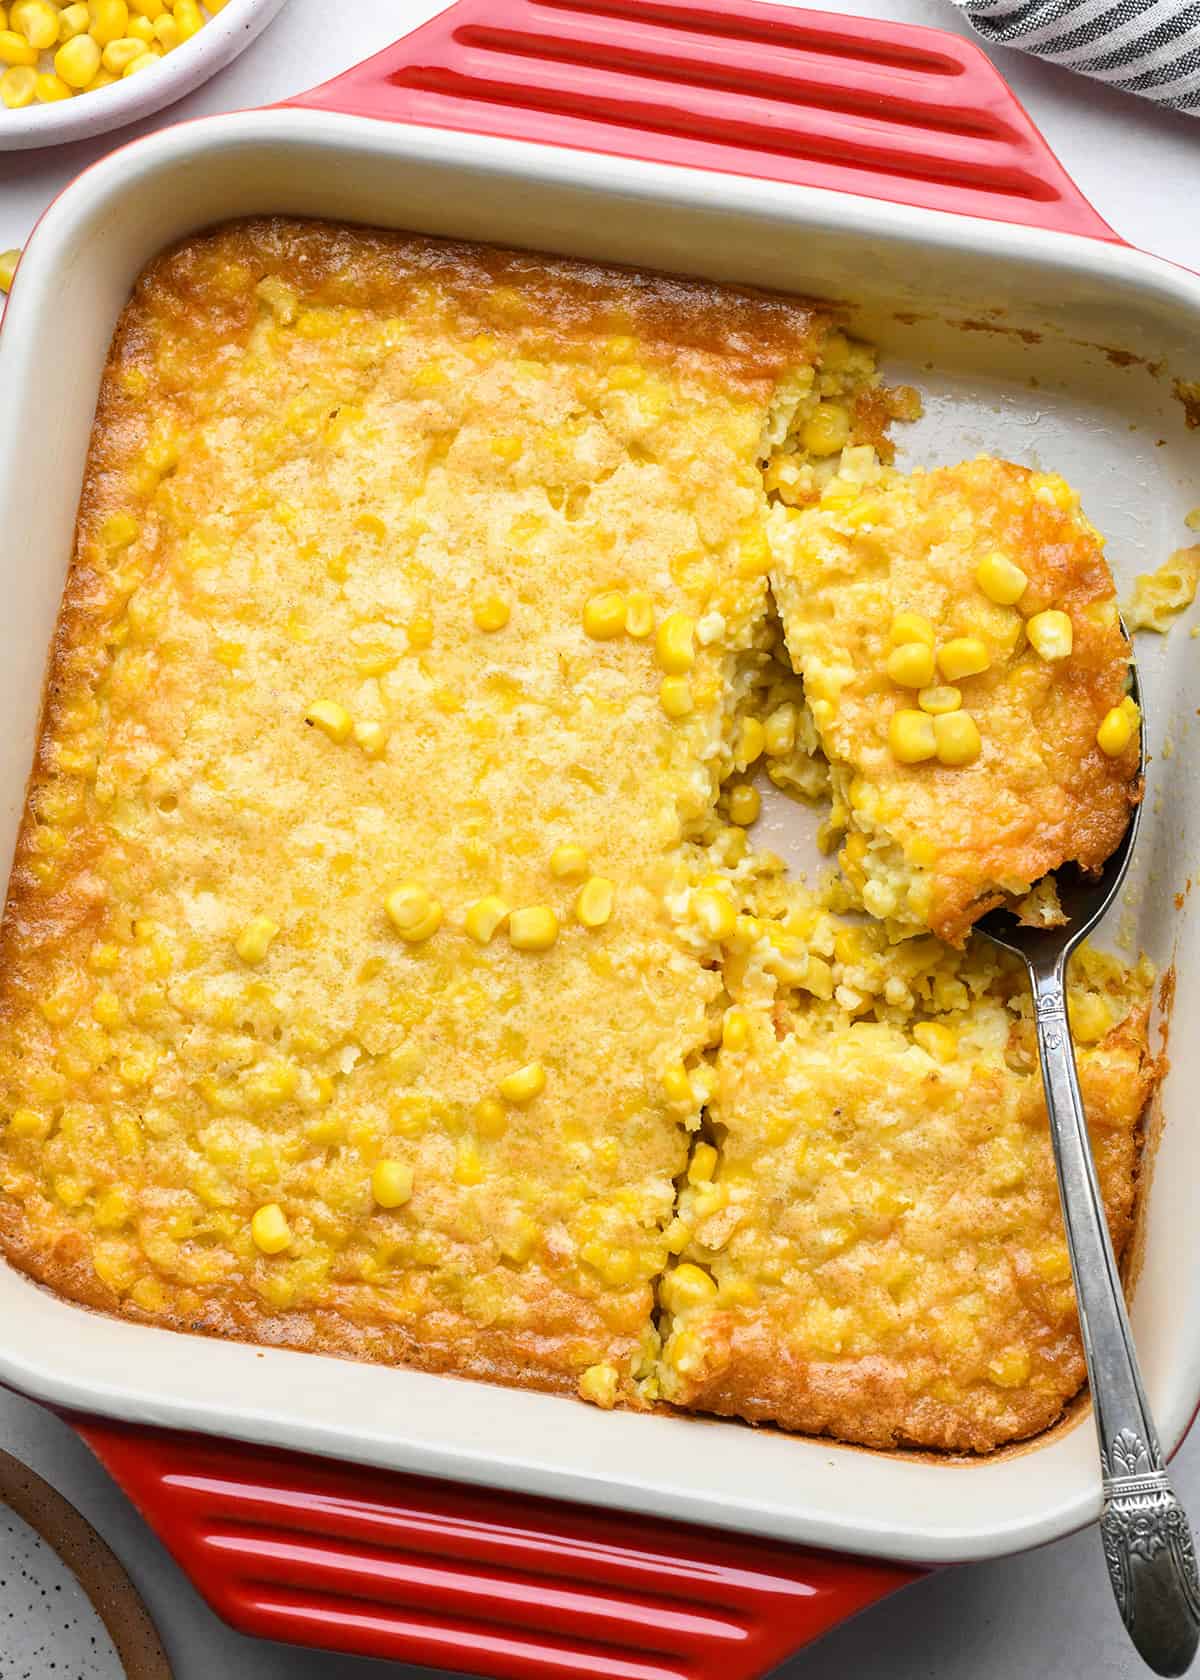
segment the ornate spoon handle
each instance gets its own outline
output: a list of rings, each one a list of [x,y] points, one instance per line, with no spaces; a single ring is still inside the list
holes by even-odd
[[[1094,1167],[1067,1024],[1063,978],[1065,954],[1044,968],[1030,962],[1039,1050],[1065,1226],[1100,1449],[1104,1498],[1101,1537],[1117,1606],[1134,1645],[1150,1668],[1164,1676],[1179,1676],[1189,1668],[1200,1641],[1200,1583],[1189,1524],[1167,1477],[1155,1428],[1145,1398]]]

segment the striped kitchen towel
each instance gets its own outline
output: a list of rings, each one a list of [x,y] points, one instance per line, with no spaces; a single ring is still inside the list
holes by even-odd
[[[1138,93],[1173,109],[1200,116],[1200,0],[956,0],[976,30],[990,43],[1025,50],[1060,65],[1094,77],[1122,91]]]

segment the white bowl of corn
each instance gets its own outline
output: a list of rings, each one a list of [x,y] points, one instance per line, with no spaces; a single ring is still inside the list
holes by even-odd
[[[0,0],[0,150],[30,148],[93,136],[145,116],[182,97],[219,70],[247,46],[279,9],[284,0]]]

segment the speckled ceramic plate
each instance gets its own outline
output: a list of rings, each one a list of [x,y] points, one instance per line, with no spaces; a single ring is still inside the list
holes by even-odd
[[[0,1675],[37,1680],[56,1671],[77,1680],[171,1680],[172,1672],[152,1620],[118,1559],[87,1521],[51,1486],[13,1456],[0,1450]]]

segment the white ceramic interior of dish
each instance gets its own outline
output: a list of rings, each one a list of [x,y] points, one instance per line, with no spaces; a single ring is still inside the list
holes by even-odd
[[[1187,540],[1182,516],[1200,500],[1200,434],[1187,432],[1169,375],[1195,376],[1200,358],[1200,279],[1118,246],[781,185],[339,116],[282,110],[214,118],[146,138],[99,165],[57,201],[34,234],[17,277],[0,341],[0,529],[0,583],[6,604],[0,678],[0,859],[10,859],[36,727],[45,659],[68,556],[96,392],[113,324],[139,269],[171,239],[231,215],[271,211],[320,215],[672,269],[847,299],[858,326],[882,345],[889,372],[910,375],[927,394],[927,417],[902,435],[905,460],[955,460],[983,449],[1063,470],[1082,490],[1123,584]],[[1096,1516],[1101,1499],[1095,1444],[1086,1418],[1020,1451],[966,1466],[867,1452],[723,1422],[603,1412],[568,1401],[406,1371],[184,1336],[105,1319],[64,1303],[0,1265],[0,1380],[53,1403],[431,1474],[687,1519],[848,1550],[929,1562],[984,1557],[1049,1539]],[[1144,1255],[1131,1308],[1147,1386],[1168,1450],[1180,1441],[1200,1396],[1200,1226],[1193,1209],[1200,1154],[1189,1094],[1200,1074],[1200,1045],[1177,1029],[1164,1096],[1166,1121],[1144,1210]],[[1197,658],[1185,628],[1141,652],[1154,763],[1132,906],[1133,937],[1162,967],[1180,958],[1176,1019],[1186,1023],[1200,1006],[1193,911],[1173,905],[1197,854],[1200,784],[1181,773],[1200,692]],[[993,308],[1038,339],[954,327]],[[1084,346],[1114,346],[1167,366],[1160,377]],[[766,819],[764,838],[798,821],[791,807]]]
[[[93,137],[144,118],[184,97],[227,65],[251,43],[284,4],[284,0],[228,0],[223,10],[213,16],[195,36],[164,57],[159,65],[93,93],[51,103],[35,103],[19,110],[0,110],[0,151],[37,148]]]

